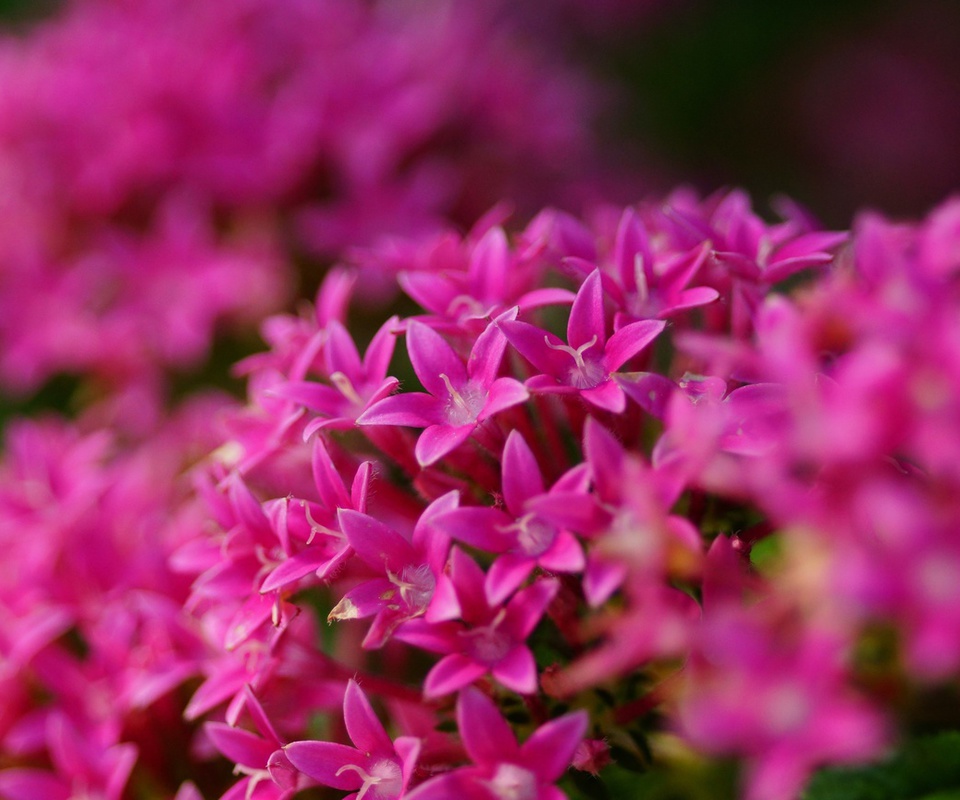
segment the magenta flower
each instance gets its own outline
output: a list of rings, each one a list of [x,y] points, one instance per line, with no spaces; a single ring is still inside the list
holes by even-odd
[[[540,287],[545,266],[536,246],[512,252],[502,228],[492,227],[483,234],[467,253],[460,253],[467,247],[454,248],[454,242],[447,236],[437,238],[426,265],[414,265],[399,274],[398,281],[406,293],[430,313],[425,319],[440,327],[455,326],[468,331],[479,324],[486,328],[488,320],[502,314],[508,307],[516,305],[521,312],[546,305],[571,303],[574,294],[565,289]],[[458,258],[451,258],[451,249]]]
[[[362,581],[358,586],[346,593],[328,615],[328,621],[375,617],[362,644],[368,648],[381,647],[397,627],[406,621],[427,613],[446,564],[450,540],[434,526],[434,518],[450,512],[458,503],[457,492],[449,492],[432,503],[420,516],[409,541],[405,537],[371,516],[347,509],[339,510],[339,525],[351,547],[363,563],[373,570],[376,577]]]
[[[527,380],[526,385],[531,391],[577,394],[595,407],[616,413],[622,412],[626,404],[626,396],[613,376],[623,365],[649,345],[664,329],[665,323],[658,320],[643,320],[625,325],[608,338],[601,273],[596,269],[583,283],[572,306],[567,327],[567,344],[556,336],[531,324],[513,319],[498,320],[499,324],[510,343],[542,373]]]
[[[308,782],[288,760],[278,735],[260,703],[248,685],[244,690],[245,708],[257,729],[256,733],[228,724],[212,722],[204,726],[205,732],[218,750],[236,764],[235,772],[245,775],[220,800],[247,800],[252,797],[258,800],[287,800]]]
[[[518,744],[511,726],[498,712],[493,702],[476,688],[468,687],[460,693],[457,705],[457,721],[464,746],[475,765],[460,768],[433,778],[418,786],[407,796],[409,800],[447,800],[454,797],[470,800],[488,800],[492,797],[526,800],[562,800],[567,796],[554,785],[569,765],[587,730],[589,717],[585,711],[571,712],[540,726],[522,745]]]
[[[451,537],[485,551],[500,554],[487,573],[485,584],[486,597],[492,606],[503,603],[523,582],[538,565],[548,572],[576,573],[584,567],[584,558],[581,546],[570,532],[529,508],[528,502],[545,494],[544,482],[534,454],[518,431],[512,431],[503,451],[502,486],[505,510],[486,507],[463,507],[437,518],[437,525]],[[586,492],[589,482],[588,470],[575,468],[558,480],[551,491],[562,492]]]
[[[414,371],[428,393],[413,392],[392,396],[378,402],[357,419],[359,425],[397,425],[426,428],[417,441],[415,452],[418,463],[423,467],[430,466],[468,440],[478,425],[499,412],[525,401],[529,394],[516,379],[497,376],[506,344],[498,327],[506,318],[502,315],[496,323],[491,323],[475,342],[466,365],[442,336],[424,324],[411,320],[407,327],[407,346]]]
[[[638,320],[669,317],[716,300],[721,295],[716,289],[705,286],[688,287],[703,265],[709,252],[707,244],[701,243],[686,251],[669,250],[659,258],[652,245],[649,233],[640,216],[632,207],[624,211],[617,229],[609,271],[602,271],[605,290],[618,308],[616,327]],[[583,270],[586,276],[596,267],[590,260],[573,257],[565,260],[567,264]]]
[[[326,338],[323,348],[325,374],[329,383],[301,380],[292,380],[273,389],[275,395],[302,405],[322,416],[306,426],[303,432],[305,438],[324,428],[341,429],[352,428],[357,418],[375,403],[391,394],[399,384],[398,379],[386,376],[394,349],[398,319],[392,316],[380,328],[370,343],[362,361],[350,334],[338,320],[332,320],[325,326]]]
[[[526,641],[559,589],[558,583],[551,579],[540,580],[518,592],[503,606],[489,604],[484,591],[484,574],[477,564],[459,549],[455,548],[451,551],[449,580],[453,591],[445,593],[446,610],[437,607],[434,619],[444,618],[451,621],[430,622],[420,619],[410,621],[397,632],[396,638],[427,650],[446,654],[430,671],[424,683],[424,696],[438,697],[458,690],[489,673],[506,687],[522,694],[533,694],[537,688],[537,667]]]
[[[418,739],[411,737],[399,737],[395,742],[391,740],[372,708],[366,696],[357,683],[351,679],[347,685],[343,705],[343,714],[347,732],[355,747],[331,742],[313,741],[296,741],[284,746],[284,753],[295,768],[322,785],[350,792],[343,800],[398,800],[403,797],[419,756],[420,744]]]

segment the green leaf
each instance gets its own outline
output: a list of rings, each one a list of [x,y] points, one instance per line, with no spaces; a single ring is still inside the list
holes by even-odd
[[[960,732],[950,731],[938,735],[920,738],[908,742],[889,760],[868,767],[824,770],[815,775],[804,795],[804,800],[960,800]]]

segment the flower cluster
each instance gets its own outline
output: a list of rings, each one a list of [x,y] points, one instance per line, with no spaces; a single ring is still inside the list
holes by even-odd
[[[590,223],[547,210],[511,237],[489,217],[466,235],[441,234],[357,252],[358,266],[340,268],[322,285],[314,311],[269,322],[270,351],[249,360],[251,404],[231,421],[232,438],[196,478],[219,530],[198,535],[175,558],[180,568],[197,576],[189,603],[214,648],[188,714],[219,717],[205,726],[214,745],[246,774],[236,789],[278,798],[314,784],[369,798],[501,797],[560,798],[559,781],[569,766],[596,773],[611,759],[668,765],[683,749],[741,759],[746,797],[792,799],[818,766],[865,761],[882,753],[909,698],[956,675],[960,662],[956,536],[957,320],[960,202],[946,203],[919,226],[863,215],[851,235],[818,230],[803,210],[785,203],[783,222],[766,224],[739,191],[701,199],[681,190],[663,201],[599,212]],[[356,273],[380,260],[407,296],[403,312],[351,335],[344,321],[356,305]],[[391,723],[385,727],[370,703],[375,696]]]
[[[0,676],[3,698],[0,714],[0,795],[8,800],[64,800],[81,797],[121,800],[127,786],[174,793],[190,761],[170,743],[188,741],[191,731],[182,718],[182,685],[207,657],[200,629],[183,611],[190,583],[170,569],[168,559],[203,517],[194,516],[179,473],[214,446],[219,434],[208,425],[211,412],[225,408],[225,399],[211,395],[184,406],[142,443],[123,442],[115,433],[53,418],[13,422],[6,431],[0,474]],[[196,789],[185,783],[177,800],[197,799]]]
[[[0,314],[0,376],[7,391],[29,393],[57,373],[93,374],[112,387],[132,384],[155,391],[164,369],[195,367],[206,358],[215,329],[223,322],[254,324],[289,297],[297,261],[315,265],[332,250],[388,233],[424,230],[444,219],[469,221],[504,197],[525,205],[574,177],[574,164],[587,164],[590,104],[578,81],[513,37],[493,14],[456,2],[370,3],[359,0],[246,0],[225,5],[215,0],[86,1],[70,4],[61,15],[0,44]]]

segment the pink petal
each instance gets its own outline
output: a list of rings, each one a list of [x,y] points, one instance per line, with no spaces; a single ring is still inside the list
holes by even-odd
[[[275,591],[308,575],[315,572],[331,559],[331,554],[320,547],[310,547],[285,560],[267,575],[260,588],[260,593],[267,593]]]
[[[641,320],[622,327],[611,336],[604,349],[604,364],[607,371],[611,373],[617,371],[621,366],[651,343],[663,330],[666,324],[661,320]]]
[[[495,765],[504,761],[510,761],[520,754],[512,728],[500,714],[495,705],[484,693],[474,687],[470,687],[461,692],[457,704],[457,721],[463,744],[474,763],[484,766]]]
[[[540,556],[539,562],[546,570],[568,573],[575,573],[581,571],[586,563],[582,548],[578,540],[567,530],[559,530],[552,546]]]
[[[508,628],[515,638],[522,641],[526,639],[537,625],[547,607],[556,595],[559,589],[559,583],[553,579],[542,579],[517,593],[511,600],[507,606],[507,614],[504,624]]]
[[[467,383],[468,377],[465,365],[445,339],[428,326],[414,320],[410,320],[407,328],[406,339],[408,353],[415,372],[426,390],[435,397],[446,398],[449,394],[446,384],[441,376],[445,375],[454,388],[460,388]]]
[[[374,754],[394,754],[393,743],[372,708],[365,694],[354,680],[350,680],[347,685],[344,700],[344,721],[351,740],[359,750]]]
[[[565,345],[558,337],[542,329],[521,321],[506,321],[501,324],[501,328],[512,346],[542,373],[558,378],[566,378],[572,363],[570,354],[559,349]]]
[[[521,296],[518,301],[519,311],[523,312],[549,305],[570,305],[574,300],[576,295],[568,290],[557,288],[544,288],[530,291]]]
[[[516,317],[517,309],[513,309],[491,322],[477,339],[471,350],[467,365],[467,372],[471,379],[475,380],[485,387],[489,386],[496,378],[506,347],[507,341],[499,327],[499,323]]]
[[[649,414],[655,418],[661,420],[665,418],[668,399],[677,387],[671,380],[657,373],[643,372],[635,373],[621,373],[613,376],[617,382],[628,396]]]
[[[471,281],[475,287],[475,297],[483,302],[502,304],[506,298],[508,275],[511,259],[506,235],[501,227],[494,227],[487,231],[477,243],[472,252],[468,269]]]
[[[584,594],[590,607],[596,608],[603,604],[616,590],[623,582],[627,573],[626,567],[621,563],[610,563],[597,558],[589,558],[583,581]]]
[[[450,576],[456,590],[458,599],[461,606],[463,619],[473,624],[486,624],[493,615],[492,610],[486,600],[484,589],[485,575],[477,563],[459,548],[452,548],[450,560]]]
[[[218,751],[234,762],[255,769],[264,769],[270,756],[277,748],[276,743],[268,741],[248,731],[230,726],[222,723],[211,722],[204,725],[204,730],[216,747]]]
[[[608,380],[595,387],[581,390],[580,394],[583,399],[595,407],[616,414],[622,413],[626,406],[626,396],[620,386],[614,380]]]
[[[424,616],[425,620],[430,623],[441,622],[460,618],[462,611],[456,594],[456,590],[449,575],[441,574],[437,580],[435,590]]]
[[[511,517],[498,509],[486,507],[468,507],[458,509],[439,518],[436,524],[450,537],[487,552],[500,553],[509,548],[513,542],[513,535],[504,532],[514,521]]]
[[[357,418],[357,425],[395,425],[415,427],[423,427],[444,422],[445,418],[443,402],[432,395],[412,392],[387,397],[372,405]]]
[[[337,772],[345,765],[363,765],[366,760],[364,754],[352,747],[340,744],[320,741],[297,741],[286,745],[283,749],[291,763],[301,772],[324,785],[343,790],[355,790],[361,787],[362,779],[356,770],[345,770],[337,776]]]
[[[585,279],[578,292],[571,309],[567,327],[567,336],[569,345],[576,349],[596,338],[596,344],[602,347],[606,341],[606,321],[604,311],[604,298],[600,272],[597,268]]]
[[[386,607],[388,601],[385,597],[390,597],[398,591],[396,585],[384,578],[366,581],[346,593],[328,614],[328,622],[335,620],[364,619],[378,613]]]
[[[536,730],[520,749],[525,763],[532,767],[542,781],[551,783],[557,780],[571,763],[575,751],[585,735],[590,718],[585,710],[567,714],[547,723]]]
[[[514,591],[520,587],[536,565],[536,560],[528,556],[508,553],[496,559],[489,569],[485,583],[485,590],[487,599],[491,606],[501,605]]]
[[[349,498],[342,477],[333,462],[322,440],[318,438],[314,442],[311,461],[313,479],[323,506],[330,509],[349,505]]]
[[[415,455],[421,467],[427,467],[435,463],[468,440],[477,426],[472,423],[467,425],[453,426],[445,424],[435,424],[425,429],[418,439],[415,449]]]
[[[529,397],[529,393],[523,384],[512,378],[504,377],[494,381],[490,387],[486,401],[478,417],[478,421],[482,421],[504,410],[525,402]]]
[[[506,507],[513,514],[518,516],[522,514],[525,501],[543,493],[545,488],[538,463],[529,446],[519,432],[515,430],[508,435],[503,454],[503,491]]]
[[[293,381],[276,386],[270,390],[269,394],[305,407],[313,411],[329,415],[335,414],[345,405],[345,398],[340,392],[330,386],[312,381]]]
[[[396,338],[394,331],[398,322],[398,317],[394,315],[383,324],[374,336],[367,348],[363,361],[363,367],[369,382],[382,380],[386,377],[395,348]]]
[[[330,374],[340,372],[353,382],[362,378],[363,372],[361,361],[352,337],[341,323],[333,319],[326,327],[327,337],[325,353]]]
[[[492,667],[493,676],[506,687],[520,694],[531,695],[537,693],[538,683],[538,670],[531,651],[525,646],[517,646]]]
[[[358,556],[373,569],[398,573],[407,565],[417,560],[417,556],[410,543],[397,532],[374,518],[350,509],[340,508],[337,513],[340,527]]]
[[[424,683],[424,696],[431,699],[449,694],[471,684],[489,671],[485,665],[478,663],[459,653],[454,653],[444,657],[429,672]]]

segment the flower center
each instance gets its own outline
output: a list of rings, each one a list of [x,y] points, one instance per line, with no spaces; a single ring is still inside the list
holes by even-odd
[[[477,662],[491,666],[498,663],[509,653],[513,646],[513,641],[509,635],[498,629],[506,614],[506,609],[501,609],[492,622],[488,625],[462,632],[460,635],[467,639],[467,645],[466,650],[469,656]]]
[[[556,536],[556,528],[552,525],[543,521],[533,513],[528,513],[511,524],[499,529],[505,533],[515,533],[517,542],[517,548],[522,554],[532,557],[537,557],[547,550],[553,543]]]
[[[472,381],[467,382],[460,391],[455,388],[446,374],[441,373],[439,377],[443,380],[449,395],[449,399],[446,408],[446,414],[448,423],[453,426],[462,426],[476,422],[485,403],[485,392]]]
[[[605,372],[600,362],[593,358],[586,360],[583,353],[597,343],[598,338],[595,334],[590,340],[576,349],[566,344],[552,344],[546,336],[544,340],[550,349],[566,352],[573,358],[574,364],[568,371],[568,383],[578,389],[586,389],[595,387],[605,379]]]
[[[516,764],[505,763],[499,765],[488,785],[496,797],[502,800],[535,800],[538,794],[536,777],[534,773]]]
[[[428,565],[408,566],[404,567],[399,575],[388,572],[388,577],[391,582],[398,587],[401,597],[406,604],[410,612],[417,614],[421,613],[430,601],[434,593],[436,582],[433,572]]]
[[[347,771],[355,771],[362,780],[362,784],[357,795],[357,800],[363,800],[368,796],[373,800],[395,800],[400,794],[402,790],[402,773],[399,765],[396,761],[388,759],[381,759],[373,763],[369,773],[360,766],[353,764],[346,764],[339,768],[334,775],[338,776]]]

